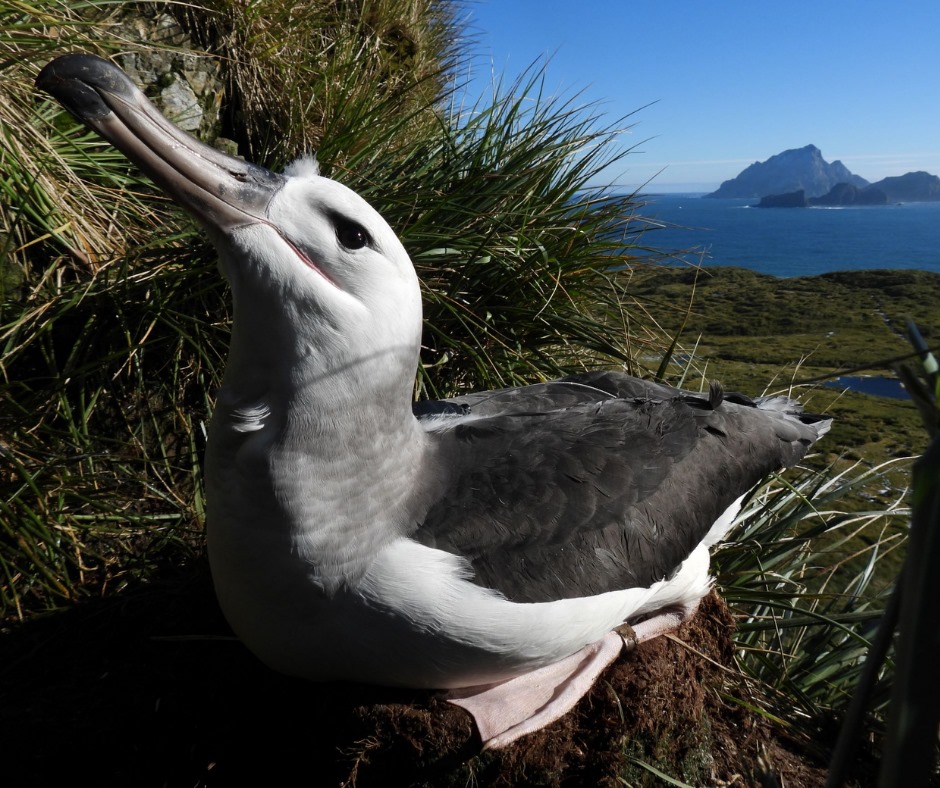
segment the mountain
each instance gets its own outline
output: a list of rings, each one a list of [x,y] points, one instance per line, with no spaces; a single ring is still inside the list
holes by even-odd
[[[824,160],[820,151],[815,145],[808,145],[802,148],[788,150],[771,157],[763,162],[756,162],[747,167],[736,177],[722,183],[718,190],[705,196],[715,198],[730,198],[734,197],[759,198],[764,196],[796,192],[802,190],[808,199],[824,195],[840,182],[863,188],[868,185],[868,181],[852,173],[839,161],[829,163]]]
[[[889,202],[909,202],[940,201],[940,177],[919,170],[918,172],[910,172],[900,176],[888,177],[872,185],[886,194]]]

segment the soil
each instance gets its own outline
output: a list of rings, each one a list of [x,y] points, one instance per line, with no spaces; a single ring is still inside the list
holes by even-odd
[[[724,603],[714,594],[705,601],[695,619],[672,636],[645,644],[616,662],[569,715],[503,750],[482,752],[468,715],[433,692],[396,690],[343,683],[313,684],[281,676],[263,666],[231,635],[214,600],[205,565],[153,585],[26,624],[0,637],[0,725],[2,729],[4,785],[17,786],[93,784],[97,786],[368,786],[663,785],[650,766],[694,786],[820,786],[826,771],[803,747],[782,737],[762,718],[734,700],[746,700],[739,683],[731,680],[733,619]]]

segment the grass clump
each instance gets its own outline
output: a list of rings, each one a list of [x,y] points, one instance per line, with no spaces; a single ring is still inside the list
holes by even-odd
[[[720,591],[738,618],[736,635],[737,661],[753,704],[822,757],[828,752],[863,668],[864,659],[904,556],[910,511],[899,496],[891,505],[866,511],[845,511],[845,499],[865,484],[880,483],[889,467],[867,470],[856,467],[839,472],[805,471],[803,476],[786,483],[774,478],[757,490],[740,515],[741,524],[732,542],[722,547],[715,559]],[[881,672],[871,711],[873,726],[883,730],[892,672],[889,664]]]
[[[125,43],[101,32],[118,7],[117,3],[67,3],[54,1],[41,4],[4,3],[0,35],[0,73],[6,94],[1,102],[0,183],[5,198],[0,202],[0,408],[2,517],[0,607],[4,618],[20,618],[68,603],[86,594],[120,590],[131,577],[145,577],[166,553],[190,549],[189,532],[195,527],[192,478],[195,454],[167,436],[181,434],[179,421],[194,418],[175,409],[187,356],[159,355],[155,348],[185,343],[185,334],[167,335],[171,309],[161,290],[174,287],[164,274],[173,267],[163,256],[188,248],[194,230],[114,151],[47,102],[37,100],[32,82],[39,67],[66,47],[108,53]],[[155,425],[173,411],[173,430]],[[184,267],[191,252],[175,260]]]
[[[270,0],[248,4],[234,0],[208,0],[180,8],[180,19],[199,44],[222,63],[227,96],[222,109],[224,127],[246,158],[277,170],[301,153],[316,151],[327,171],[367,155],[392,155],[409,140],[422,139],[435,132],[439,121],[435,109],[451,88],[453,72],[463,57],[463,36],[457,16],[460,6],[439,0],[369,0],[359,3],[338,3],[327,0],[293,4]]]
[[[574,366],[615,363],[636,369],[640,352],[651,344],[650,338],[632,330],[626,314],[633,306],[628,296],[630,250],[646,227],[634,195],[613,198],[586,188],[608,164],[626,153],[614,147],[621,126],[603,127],[591,110],[572,102],[543,97],[540,74],[532,73],[504,91],[498,85],[490,102],[469,109],[451,108],[437,136],[412,149],[401,163],[380,155],[359,160],[350,180],[397,227],[419,271],[424,288],[426,312],[421,393],[434,398],[473,388],[509,385],[557,375]]]

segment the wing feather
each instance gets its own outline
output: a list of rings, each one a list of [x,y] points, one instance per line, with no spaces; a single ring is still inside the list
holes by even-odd
[[[426,477],[424,517],[411,536],[419,542],[463,556],[473,567],[475,582],[495,589],[514,601],[537,602],[644,586],[672,575],[729,505],[772,471],[796,463],[822,430],[808,418],[776,405],[766,410],[741,395],[696,395],[614,373],[598,373],[540,385],[451,399],[473,418],[455,417],[452,427],[435,431],[436,449],[430,456]]]

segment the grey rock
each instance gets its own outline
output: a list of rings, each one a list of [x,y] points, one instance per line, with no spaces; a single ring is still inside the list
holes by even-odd
[[[187,81],[177,74],[173,74],[171,83],[160,91],[160,104],[167,118],[185,131],[196,132],[202,124],[204,116],[204,112],[196,95]]]

